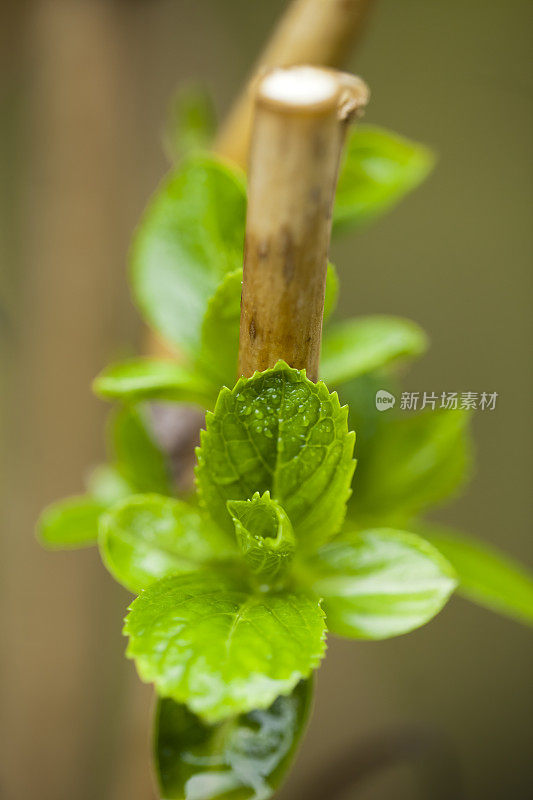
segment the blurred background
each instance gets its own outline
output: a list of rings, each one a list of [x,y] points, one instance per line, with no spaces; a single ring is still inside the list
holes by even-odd
[[[0,797],[5,800],[148,800],[154,796],[149,773],[150,688],[139,684],[132,664],[124,661],[120,628],[128,597],[101,567],[96,550],[51,554],[41,550],[34,539],[34,523],[43,504],[82,489],[82,475],[102,458],[105,406],[90,394],[90,379],[113,357],[133,351],[141,342],[141,323],[131,303],[126,277],[128,243],[145,202],[168,167],[160,141],[168,101],[181,81],[199,77],[209,85],[221,116],[237,91],[282,8],[283,0],[2,0],[0,137],[2,425],[2,636]],[[440,155],[437,169],[429,182],[378,224],[342,240],[332,254],[342,279],[340,314],[385,312],[413,318],[429,332],[434,347],[405,379],[408,390],[498,391],[497,408],[474,419],[478,467],[467,494],[435,517],[479,536],[532,565],[531,287],[533,172],[533,110],[530,59],[533,36],[532,0],[380,0],[349,66],[368,81],[373,93],[366,119],[432,145]],[[533,641],[529,630],[455,598],[435,622],[405,637],[376,644],[330,640],[328,657],[320,672],[314,717],[296,764],[278,800],[307,797],[320,772],[365,758],[386,764],[344,797],[368,800],[479,800],[533,798]],[[385,754],[399,740],[404,757],[392,762]]]

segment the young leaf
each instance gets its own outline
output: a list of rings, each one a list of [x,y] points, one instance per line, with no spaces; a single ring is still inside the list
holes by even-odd
[[[412,358],[420,355],[427,349],[427,338],[421,328],[409,320],[393,317],[371,316],[354,319],[339,323],[329,328],[325,334],[322,347],[320,372],[325,383],[331,386],[335,386],[375,370],[381,369],[403,358]]]
[[[239,340],[240,310],[242,283],[242,268],[227,274],[208,303],[202,326],[201,343],[200,351],[198,360],[199,368],[203,368],[212,378],[213,383],[218,387],[215,393],[215,398],[221,385],[233,386],[236,382],[237,372]]]
[[[154,734],[154,758],[160,793],[167,800],[246,800],[268,800],[278,787],[291,762],[308,720],[313,690],[312,680],[300,682],[290,695],[278,697],[268,709],[252,711],[230,719],[219,725],[208,725],[182,705],[168,698],[159,699],[156,712]]]
[[[321,548],[308,564],[309,572],[307,577],[317,595],[323,598],[328,627],[331,632],[350,638],[381,639],[406,633],[424,624],[439,612],[456,586],[455,573],[443,556],[425,540],[415,534],[389,529],[377,529],[343,533]]]
[[[37,528],[37,535],[42,544],[49,549],[71,549],[89,546],[95,544],[98,531],[98,522],[105,505],[89,496],[83,495],[64,499],[49,505],[41,514]]]
[[[242,581],[224,572],[212,570],[190,575],[177,575],[154,583],[133,602],[123,630],[130,638],[126,655],[135,659],[140,678],[147,682],[153,681],[159,694],[187,704],[190,709],[209,722],[215,722],[232,715],[270,706],[278,695],[290,693],[300,679],[308,677],[324,654],[325,624],[319,603],[305,595],[293,593],[250,593]]]
[[[456,570],[459,580],[458,592],[478,604],[527,624],[533,625],[533,572],[500,551],[474,538],[464,536],[454,531],[424,526],[423,533],[436,548],[446,557]]]
[[[110,436],[112,449],[116,459],[116,466],[120,473],[136,492],[146,493],[151,492],[166,494],[170,493],[170,474],[164,457],[150,432],[145,410],[140,406],[125,406],[114,413],[111,417]]]
[[[183,501],[157,495],[136,495],[115,506],[102,517],[99,530],[99,547],[104,564],[117,581],[134,593],[139,593],[158,579],[173,574],[192,572],[209,562],[230,558],[237,555],[237,551],[226,535],[203,514]]]
[[[333,218],[333,228],[335,232],[359,226],[382,214],[395,204],[406,194],[422,183],[432,169],[435,161],[434,156],[428,148],[380,128],[368,126],[357,126],[349,135],[338,183]]]
[[[471,460],[468,432],[469,413],[458,410],[432,410],[410,416],[390,418],[383,422],[371,448],[360,462],[356,493],[353,504],[353,513],[364,519],[378,519],[382,522],[401,524],[412,518],[421,510],[446,498],[455,492],[469,475]]]
[[[203,379],[199,371],[171,360],[159,360],[147,358],[135,358],[109,366],[101,372],[94,381],[93,388],[96,394],[104,398],[117,399],[128,401],[138,401],[152,399],[173,401],[209,407],[214,401],[212,385]]]
[[[188,354],[195,355],[199,347],[202,322],[207,304],[226,274],[242,266],[246,199],[244,184],[240,175],[213,157],[205,155],[192,157],[165,180],[153,198],[136,233],[132,251],[132,280],[136,300],[147,321],[166,338]]]
[[[280,504],[270,498],[269,492],[265,492],[261,497],[257,492],[250,501],[228,501],[227,505],[234,522],[237,541],[246,562],[252,572],[265,584],[274,585],[283,579],[291,563],[295,550],[295,541],[293,528],[288,517]]]
[[[200,84],[190,84],[180,87],[172,99],[169,110],[164,139],[166,149],[171,159],[175,161],[200,150],[205,150],[209,147],[215,132],[215,114],[213,105],[210,95],[204,86]]]
[[[223,388],[218,398],[214,413],[208,413],[198,452],[197,482],[201,500],[214,519],[229,530],[233,528],[226,506],[227,500],[247,500],[257,492],[269,491],[272,497],[282,505],[290,519],[300,544],[306,547],[312,547],[330,538],[339,529],[344,517],[354,466],[352,458],[355,435],[348,432],[346,407],[341,408],[336,393],[330,394],[323,383],[312,384],[303,374],[280,361],[274,368],[239,381],[232,391]]]

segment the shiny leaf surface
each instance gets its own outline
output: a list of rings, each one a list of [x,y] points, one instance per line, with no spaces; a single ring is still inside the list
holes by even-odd
[[[317,601],[303,594],[251,592],[242,580],[227,573],[211,570],[200,573],[174,576],[153,583],[131,604],[124,631],[130,638],[127,655],[135,660],[140,677],[147,682],[154,682],[159,695],[182,702],[208,722],[215,722],[242,712],[269,707],[278,695],[290,693],[300,679],[307,678],[323,656],[325,631],[324,616]]]
[[[289,516],[300,545],[312,547],[332,536],[339,528],[344,517],[354,466],[352,455],[355,435],[348,432],[346,407],[341,408],[336,393],[330,394],[323,382],[314,384],[301,373],[281,362],[274,368],[239,381],[232,391],[222,389],[214,412],[207,415],[198,456],[197,481],[201,500],[216,521],[232,531],[233,525],[226,508],[227,500],[248,500],[257,492],[269,491],[273,499],[278,501]]]
[[[301,681],[290,695],[278,697],[268,709],[252,711],[213,725],[207,724],[181,704],[167,698],[158,700],[154,734],[154,751],[156,770],[161,797],[172,800],[268,800],[279,785],[292,760],[308,719],[312,695],[312,681]]]
[[[173,574],[193,572],[210,561],[217,561],[237,556],[237,550],[225,534],[205,515],[185,502],[158,495],[137,495],[117,504],[102,517],[99,530],[99,547],[105,565],[118,582],[134,593],[139,593],[158,579]]]
[[[455,573],[443,556],[425,540],[415,534],[389,529],[377,529],[343,533],[321,548],[308,565],[309,571],[308,578],[316,594],[323,598],[328,627],[331,632],[351,638],[380,639],[406,633],[424,624],[439,612],[456,586]]]
[[[213,391],[209,383],[203,379],[200,372],[169,359],[136,358],[108,366],[95,380],[93,386],[95,393],[104,398],[137,401],[152,399],[167,400],[208,407],[213,400]]]

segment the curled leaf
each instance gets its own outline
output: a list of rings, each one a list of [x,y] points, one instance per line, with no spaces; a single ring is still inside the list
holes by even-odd
[[[230,796],[234,800],[268,800],[278,787],[292,760],[308,719],[313,691],[312,680],[300,682],[290,695],[278,697],[268,709],[252,711],[227,720],[221,724],[209,725],[185,707],[167,698],[159,699],[155,718],[154,751],[156,770],[161,796],[170,800],[224,800]]]
[[[249,501],[228,501],[228,508],[235,524],[236,537],[242,554],[251,571],[265,584],[275,585],[283,579],[292,561],[295,550],[295,537],[289,518],[280,504],[270,498],[270,494],[266,491],[261,497],[258,492]]]

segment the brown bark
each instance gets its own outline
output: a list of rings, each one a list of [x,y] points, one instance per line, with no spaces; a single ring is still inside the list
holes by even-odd
[[[318,375],[328,250],[331,228],[331,218],[339,163],[347,123],[364,108],[369,93],[361,79],[331,70],[297,67],[286,70],[276,70],[260,80],[256,90],[255,117],[250,158],[248,211],[247,216],[240,336],[239,373],[245,376],[271,367],[281,358],[294,367],[307,370],[308,377],[316,382]],[[268,91],[270,76],[275,75],[282,80],[288,79],[294,87],[293,95],[273,95]],[[313,93],[323,83],[325,90],[314,97]],[[298,99],[300,84],[303,102]]]

